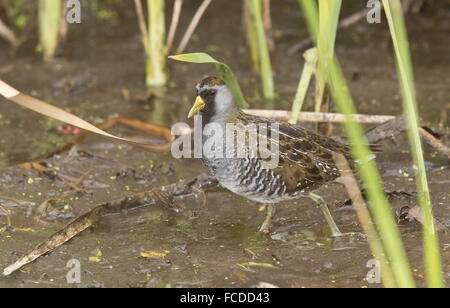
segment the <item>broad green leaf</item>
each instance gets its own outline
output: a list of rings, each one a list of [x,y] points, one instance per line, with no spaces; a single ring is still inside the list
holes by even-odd
[[[183,54],[171,56],[168,58],[178,61],[192,63],[209,63],[220,64],[220,62],[211,57],[209,54],[205,53],[190,53],[186,54]]]
[[[229,66],[215,59],[209,55],[205,53],[190,53],[188,54],[183,54],[171,56],[168,58],[178,61],[191,63],[204,64],[214,64],[220,76],[224,81],[230,89],[234,96],[236,105],[240,108],[244,108],[248,106],[243,95],[240,87],[234,74]]]

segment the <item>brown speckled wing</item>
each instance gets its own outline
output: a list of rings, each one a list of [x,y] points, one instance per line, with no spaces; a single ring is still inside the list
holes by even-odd
[[[350,148],[346,145],[330,138],[322,136],[299,126],[281,122],[279,125],[279,161],[278,167],[273,171],[281,176],[287,187],[287,193],[305,192],[312,191],[316,189],[325,183],[336,179],[341,176],[334,162],[332,154],[334,152],[342,154],[347,158],[353,167],[353,162],[350,152]],[[240,112],[236,120],[244,124],[257,123],[275,123],[272,120],[260,117],[253,116]]]

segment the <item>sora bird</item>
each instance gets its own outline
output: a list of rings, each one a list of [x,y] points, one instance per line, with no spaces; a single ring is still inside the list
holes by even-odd
[[[201,137],[204,151],[206,143],[212,144],[215,155],[202,154],[202,162],[217,179],[221,185],[234,193],[263,204],[267,205],[267,216],[259,231],[267,233],[275,210],[274,204],[286,200],[307,197],[312,199],[318,204],[324,215],[334,237],[342,235],[330,214],[328,207],[322,198],[312,192],[324,184],[340,178],[340,172],[333,159],[333,153],[341,154],[345,156],[353,169],[354,165],[350,152],[349,146],[327,137],[320,135],[301,127],[247,114],[237,108],[231,91],[221,79],[216,77],[208,77],[196,86],[197,98],[189,113],[188,117],[196,116],[196,120],[201,121],[202,129]],[[256,129],[256,140],[258,146],[264,141],[273,145],[266,148],[278,155],[277,164],[269,168],[263,164],[269,159],[257,155],[249,142],[248,136],[235,145],[225,140],[231,140],[224,134],[218,134],[218,131],[229,133],[228,127],[231,123],[235,127],[246,127],[253,124],[266,129]],[[268,131],[275,127],[277,132],[277,141],[272,135],[268,137]],[[211,142],[212,137],[216,137],[215,142]],[[241,155],[236,155],[236,147]]]

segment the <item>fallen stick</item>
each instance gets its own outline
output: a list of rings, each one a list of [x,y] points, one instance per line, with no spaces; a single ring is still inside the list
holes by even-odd
[[[369,143],[376,144],[380,142],[385,139],[394,137],[398,135],[407,129],[406,122],[403,115],[400,115],[391,120],[383,123],[373,128],[366,132],[366,137]]]
[[[370,143],[378,143],[383,140],[389,138],[393,137],[407,130],[407,125],[403,115],[401,115],[374,128],[367,132],[366,135],[367,138]],[[424,127],[419,127],[419,131],[424,141],[430,146],[434,148],[438,152],[450,160],[450,147],[446,146],[439,140],[435,137]]]
[[[143,44],[146,52],[150,51],[149,50],[149,37],[147,29],[148,29],[145,19],[145,15],[144,14],[142,5],[141,0],[134,0],[135,8],[138,19],[139,28],[141,33],[142,39]]]
[[[187,46],[202,17],[205,12],[210,4],[211,4],[212,0],[204,0],[197,10],[195,14],[187,28],[180,43],[177,48],[176,53],[177,54],[181,54]]]
[[[301,112],[299,116],[298,121],[303,122],[326,122],[341,123],[346,121],[345,115],[336,113],[308,112]],[[265,117],[278,120],[286,121],[290,119],[291,115],[291,111],[281,110],[250,109],[244,109],[243,111],[249,114],[257,116]],[[395,116],[383,115],[374,115],[354,114],[353,117],[356,122],[364,124],[380,124],[385,122],[396,118]]]
[[[13,31],[0,19],[0,37],[2,37],[14,46],[18,46],[19,44],[19,42]]]
[[[175,0],[172,17],[168,34],[166,42],[166,49],[168,54],[170,54],[171,48],[172,48],[175,36],[178,26],[182,8],[183,4],[183,0]]]
[[[78,234],[85,230],[99,221],[99,219],[103,210],[103,206],[96,206],[94,209],[78,218],[61,230],[57,232],[44,242],[39,245],[30,252],[25,255],[13,264],[4,269],[3,274],[4,276],[8,276],[25,265],[30,263],[45,254],[68,241]]]
[[[450,148],[445,145],[426,130],[420,126],[419,130],[422,136],[426,143],[433,147],[434,149],[443,155],[450,159]]]
[[[217,186],[217,181],[211,177],[203,174],[191,180],[172,184],[148,191],[98,205],[88,212],[77,218],[71,222],[62,229],[52,235],[45,241],[23,256],[13,264],[4,269],[3,275],[8,276],[22,267],[36,260],[41,256],[46,254],[65,243],[85,230],[99,222],[104,215],[120,213],[125,210],[129,210],[144,206],[151,204],[160,203],[167,207],[176,211],[182,210],[181,208],[175,201],[175,197],[191,194],[200,191]]]
[[[378,115],[353,114],[354,121],[363,124],[380,124],[380,125],[368,131],[366,135],[369,142],[376,144],[383,140],[397,135],[408,129],[403,115],[398,116]],[[328,122],[341,123],[346,121],[345,115],[336,113],[302,112],[299,115],[298,121],[303,122]],[[251,109],[244,109],[243,111],[250,114],[277,120],[285,121],[290,119],[291,115],[291,111],[279,110]],[[450,159],[450,148],[445,145],[422,127],[418,128],[426,143],[432,147],[438,152],[449,159]]]

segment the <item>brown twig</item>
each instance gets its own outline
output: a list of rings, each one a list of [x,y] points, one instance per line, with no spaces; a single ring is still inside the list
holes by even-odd
[[[67,4],[67,0],[65,1],[63,1],[61,18],[60,23],[59,31],[58,35],[59,39],[57,39],[61,42],[65,42],[67,41],[68,29],[69,29],[67,19],[67,15],[68,9]]]
[[[83,185],[82,184],[87,176],[91,171],[93,169],[90,169],[88,170],[83,174],[80,176],[80,178],[73,184],[77,186],[79,185]]]
[[[271,5],[270,0],[264,0],[263,3],[263,20],[268,46],[270,51],[273,52],[275,48],[275,43],[273,37],[272,21],[271,16]]]
[[[4,38],[6,40],[14,46],[16,46],[15,47],[19,45],[19,42],[13,31],[0,19],[0,37]]]
[[[370,8],[365,8],[355,13],[350,15],[342,20],[339,24],[339,29],[345,29],[350,27],[358,23],[364,19],[367,15],[367,13],[372,9]],[[380,6],[383,7],[383,5],[380,1]]]
[[[301,122],[328,122],[341,123],[346,121],[345,115],[336,113],[328,113],[306,112],[301,112],[298,120]],[[291,113],[290,111],[280,110],[252,109],[245,109],[244,112],[254,115],[279,120],[286,121],[290,119]],[[395,119],[395,116],[381,115],[374,115],[354,114],[353,117],[355,121],[360,123],[367,124],[380,124],[385,122],[391,120]]]
[[[178,28],[179,21],[183,4],[183,0],[175,0],[173,11],[173,13],[170,26],[167,39],[166,44],[167,53],[170,54],[171,49],[173,45],[174,40],[177,28]]]
[[[85,192],[85,190],[79,187],[74,183],[71,182],[67,180],[63,177],[62,176],[58,176],[59,179],[65,184],[75,191],[79,193],[81,193]]]
[[[61,230],[52,235],[49,239],[39,245],[21,258],[13,264],[4,269],[3,274],[4,276],[8,276],[25,265],[32,262],[41,256],[49,252],[68,241],[78,234],[95,224],[100,218],[103,211],[103,206],[99,206],[78,218]]]
[[[5,16],[6,22],[6,23],[10,25],[13,24],[14,18],[13,13],[12,15],[11,8],[8,0],[0,0],[0,10],[3,10]]]
[[[204,0],[197,10],[188,27],[176,51],[177,54],[182,54],[185,49],[191,38],[203,15],[210,4],[211,4],[212,0]]]
[[[400,115],[391,120],[385,122],[373,128],[366,132],[366,136],[369,143],[376,144],[388,138],[391,138],[396,136],[407,129],[407,125],[403,115]]]
[[[420,126],[419,130],[422,136],[426,143],[433,147],[435,149],[441,154],[445,156],[449,159],[450,159],[450,148],[445,145],[426,130]]]
[[[141,0],[134,0],[136,12],[137,14],[139,26],[141,32],[143,44],[146,52],[147,54],[149,51],[149,38],[144,14],[142,5]]]

